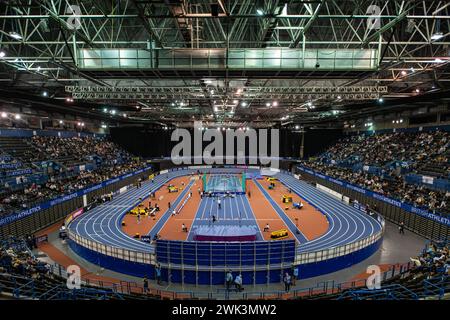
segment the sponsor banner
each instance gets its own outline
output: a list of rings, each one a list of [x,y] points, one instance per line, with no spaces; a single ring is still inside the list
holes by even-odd
[[[164,170],[160,171],[160,174],[163,174],[168,173],[168,170]]]
[[[316,188],[325,192],[342,201],[342,194],[339,193],[325,186],[321,185],[317,183],[316,184]]]
[[[28,168],[30,169],[22,169],[11,171],[5,172],[5,176],[14,176],[30,174],[32,173],[32,169]]]
[[[14,169],[18,168],[22,166],[22,163],[18,162],[14,163],[1,163],[0,165],[0,169]]]
[[[7,161],[11,161],[12,159],[12,157],[8,155],[0,155],[0,161],[5,161],[5,162]]]
[[[84,212],[84,208],[81,208],[73,212],[67,216],[64,223],[66,227],[74,220],[79,216],[83,214]]]
[[[429,176],[422,176],[422,182],[427,184],[431,184],[431,186],[434,182],[434,178]]]
[[[340,181],[339,185],[352,190],[356,191],[365,195],[381,201],[385,202],[389,204],[400,208],[408,212],[419,215],[437,222],[444,225],[450,226],[450,219],[433,213],[427,210],[415,207],[409,204],[390,198],[378,193],[356,186],[348,183],[344,181],[332,178],[316,172],[301,166],[297,166],[298,169],[309,174],[319,177],[325,180],[330,182],[337,183],[336,181]]]
[[[127,186],[125,186],[119,189],[119,193],[121,194],[127,191]]]
[[[153,168],[150,166],[143,169],[141,169],[133,173],[123,175],[113,179],[105,181],[101,183],[63,196],[40,204],[32,208],[16,213],[11,214],[5,217],[0,218],[0,226],[8,224],[26,217],[42,210],[46,210],[53,206],[84,195],[112,184],[112,183],[124,180],[128,177],[136,175]]]

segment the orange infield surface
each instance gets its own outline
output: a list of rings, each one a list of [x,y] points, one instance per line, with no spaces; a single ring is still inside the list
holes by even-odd
[[[288,229],[278,214],[273,208],[270,203],[252,180],[248,180],[246,185],[247,189],[247,199],[248,199],[257,222],[263,236],[265,240],[270,240],[270,232],[263,232],[265,226],[268,223],[270,227],[271,231],[282,229]],[[294,239],[293,233],[289,232],[288,239]],[[250,197],[248,197],[248,193],[250,190]]]
[[[156,217],[146,216],[141,216],[140,222],[139,224],[136,215],[126,214],[123,220],[126,224],[121,228],[128,236],[133,236],[137,233],[144,235],[148,234],[149,232],[167,210],[169,201],[172,205],[181,194],[184,189],[182,189],[182,182],[186,188],[190,181],[191,176],[184,176],[182,177],[175,178],[160,188],[155,194],[155,199],[147,198],[141,203],[148,207],[150,201],[152,206],[154,206],[156,202],[160,208],[160,212],[156,212]],[[168,183],[180,188],[178,192],[170,193],[167,188]],[[194,184],[192,191],[196,190]],[[195,184],[198,185],[198,180]]]
[[[275,202],[283,209],[285,213],[292,221],[295,225],[295,218],[298,218],[298,226],[303,235],[310,241],[326,233],[329,227],[328,221],[325,215],[309,204],[294,193],[289,193],[287,187],[282,184],[278,181],[275,181],[275,188],[271,190],[267,189],[270,184],[271,183],[264,179],[258,181],[267,191]],[[282,196],[286,194],[292,196],[293,202],[298,202],[301,200],[304,206],[301,210],[292,207],[292,203],[282,203]],[[256,185],[251,189],[253,190],[258,189]],[[289,209],[285,211],[285,207],[289,207]],[[268,206],[272,207],[268,202]]]
[[[295,224],[295,218],[298,218],[298,225],[301,232],[308,240],[312,240],[326,233],[329,227],[327,218],[320,212],[302,199],[304,206],[301,210],[292,208],[292,203],[285,204],[281,201],[283,194],[288,194],[292,196],[294,202],[300,202],[300,197],[293,193],[289,194],[287,187],[276,181],[276,187],[272,190],[267,189],[270,183],[264,179],[258,181],[291,220]],[[160,188],[156,194],[156,199],[147,198],[143,202],[147,207],[150,200],[153,206],[156,200],[161,209],[154,217],[141,216],[139,224],[136,216],[128,214],[123,219],[126,225],[121,229],[131,237],[138,233],[145,236],[149,232],[168,208],[168,202],[174,203],[181,193],[182,182],[187,186],[192,176],[185,176],[171,180],[169,183],[181,188],[179,192],[169,193],[167,189],[167,184]],[[257,222],[259,228],[265,240],[270,240],[270,232],[283,229],[288,229],[289,233],[288,239],[295,239],[291,230],[289,230],[282,219],[272,206],[268,200],[252,180],[247,180],[247,198],[249,201]],[[192,198],[188,200],[186,204],[178,215],[170,217],[159,233],[162,239],[186,241],[189,233],[181,231],[183,222],[189,231],[194,221],[195,216],[200,204],[201,199],[198,191],[203,189],[201,176],[200,175],[191,188],[192,194]],[[262,232],[268,222],[270,228],[269,232]],[[250,192],[252,196],[248,197],[248,191]],[[290,209],[284,210],[286,206]]]

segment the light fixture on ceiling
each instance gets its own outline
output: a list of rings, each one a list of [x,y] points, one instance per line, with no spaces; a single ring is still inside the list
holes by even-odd
[[[2,118],[7,118],[7,113],[6,112],[2,112],[1,115]]]
[[[438,18],[435,23],[435,31],[431,36],[431,40],[435,41],[440,39],[444,37],[443,33],[440,30],[440,21]]]
[[[261,16],[264,15],[264,11],[261,9],[257,9],[256,12],[257,10],[257,14]]]
[[[0,51],[0,58],[4,58],[6,55],[5,51],[1,50],[3,51]]]
[[[43,91],[42,94],[43,97],[47,97],[48,96],[48,92],[47,91]]]
[[[276,107],[277,105],[278,107],[278,101],[273,101],[272,104],[272,106]]]
[[[444,36],[442,32],[438,32],[434,33],[431,37],[431,40],[435,41],[440,39],[444,37],[442,36]]]
[[[9,36],[16,40],[21,40],[22,38],[22,36],[16,32],[9,32]]]

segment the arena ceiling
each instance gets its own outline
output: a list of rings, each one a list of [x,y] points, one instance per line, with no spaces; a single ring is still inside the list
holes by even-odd
[[[207,126],[271,126],[277,124],[334,122],[364,114],[389,110],[394,105],[409,108],[428,100],[415,98],[441,95],[444,99],[449,88],[450,3],[446,1],[350,1],[343,0],[293,1],[160,0],[156,1],[120,0],[105,1],[77,0],[9,0],[0,2],[0,97],[5,101],[33,100],[29,95],[36,95],[37,104],[49,106],[58,100],[60,109],[89,110],[101,118],[113,118],[117,121],[132,122],[156,122],[181,126],[190,124],[194,120],[204,120]]]

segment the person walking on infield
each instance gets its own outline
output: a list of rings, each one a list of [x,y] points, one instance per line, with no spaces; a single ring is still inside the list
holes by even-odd
[[[285,291],[288,292],[289,292],[291,284],[291,276],[286,271],[283,281],[285,285]]]
[[[138,213],[137,216],[137,224],[140,224],[141,216],[140,218],[140,213]]]

